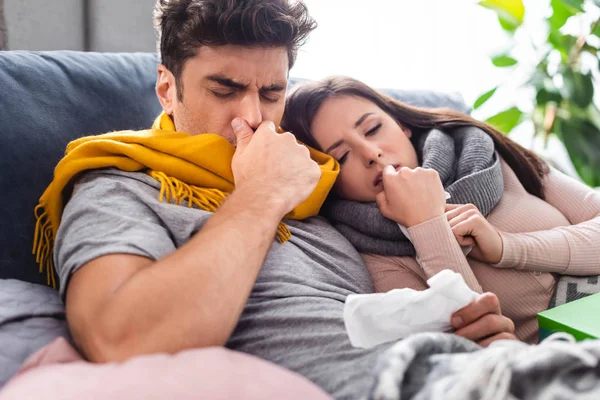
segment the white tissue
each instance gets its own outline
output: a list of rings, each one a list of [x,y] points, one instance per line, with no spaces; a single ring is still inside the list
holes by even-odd
[[[402,289],[394,289],[386,293],[365,294],[348,296],[345,302],[344,313],[344,321],[351,344],[355,347],[368,348],[387,342],[396,341],[416,332],[443,332],[453,329],[450,321],[452,314],[466,306],[476,299],[479,295],[468,287],[461,275],[450,270],[443,270],[428,280],[429,289],[421,291],[406,288]]]

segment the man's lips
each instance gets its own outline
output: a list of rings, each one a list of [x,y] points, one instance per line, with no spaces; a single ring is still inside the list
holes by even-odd
[[[378,173],[374,182],[374,186],[377,187],[381,185],[382,183],[382,177],[383,173],[382,171]],[[392,164],[392,167],[397,171],[402,167],[401,164]]]

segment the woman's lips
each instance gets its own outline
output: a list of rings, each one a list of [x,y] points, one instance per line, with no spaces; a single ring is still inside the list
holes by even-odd
[[[382,177],[383,171],[382,171],[378,173],[374,182],[374,186],[377,187],[381,185],[382,185]],[[397,172],[402,166],[401,164],[391,164]]]

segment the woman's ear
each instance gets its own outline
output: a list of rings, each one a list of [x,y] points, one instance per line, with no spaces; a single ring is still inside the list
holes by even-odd
[[[400,125],[401,128],[405,134],[409,139],[412,137],[412,133],[411,129],[403,125]]]

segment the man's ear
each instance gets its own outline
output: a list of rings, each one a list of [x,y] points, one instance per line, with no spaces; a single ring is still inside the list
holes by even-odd
[[[156,85],[156,93],[164,112],[169,115],[173,115],[174,106],[178,100],[177,95],[177,87],[175,77],[163,64],[158,66],[158,73]]]

